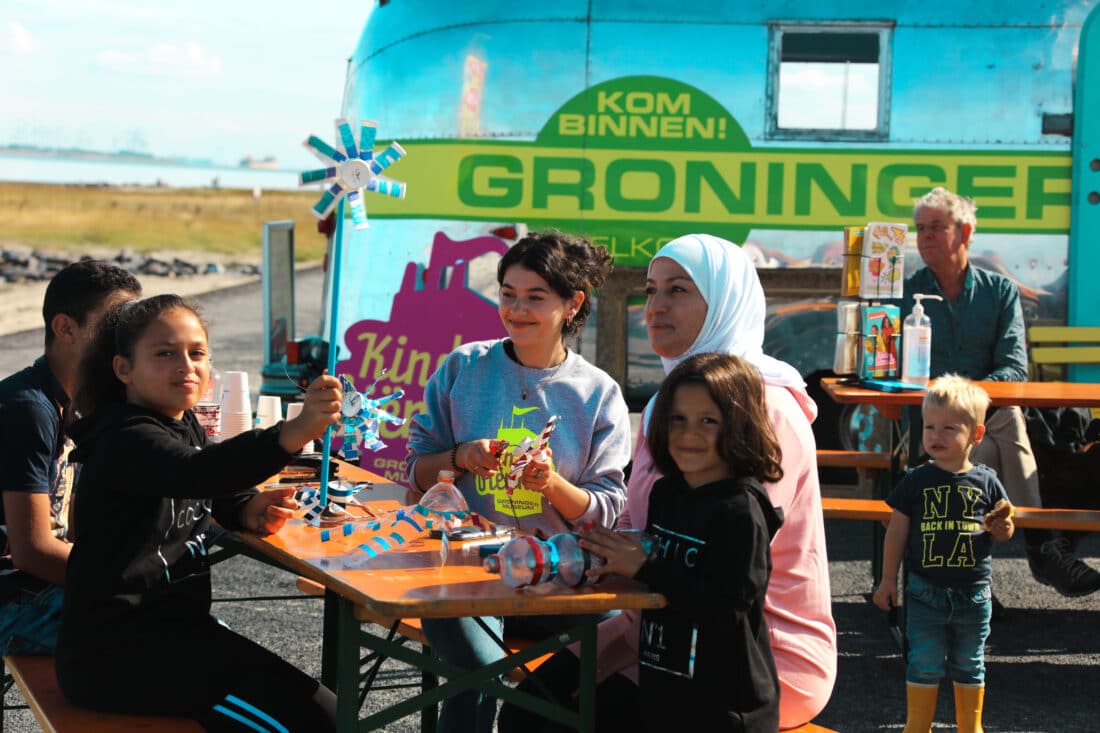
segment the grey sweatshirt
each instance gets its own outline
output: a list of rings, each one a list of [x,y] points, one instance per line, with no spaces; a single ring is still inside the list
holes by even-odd
[[[497,523],[512,526],[517,522],[526,533],[539,528],[548,533],[570,531],[587,520],[611,527],[625,504],[624,468],[630,457],[630,426],[628,409],[617,384],[607,374],[571,351],[560,366],[544,370],[521,366],[505,353],[503,340],[464,343],[447,357],[425,387],[426,412],[412,418],[406,463],[411,482],[418,457],[451,449],[455,444],[480,439],[507,439],[510,445],[502,459],[501,471],[488,478],[460,472],[455,481],[473,511]],[[506,479],[514,447],[527,437],[537,438],[552,414],[560,417],[549,442],[556,471],[568,481],[590,492],[587,510],[571,525],[537,492],[525,489],[521,483],[510,498],[506,491]]]

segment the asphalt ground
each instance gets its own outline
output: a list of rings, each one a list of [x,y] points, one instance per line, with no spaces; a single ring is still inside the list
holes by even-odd
[[[987,690],[984,726],[989,733],[1100,731],[1100,593],[1068,600],[1030,579],[1021,537],[997,548],[994,564],[994,591],[1007,609],[1006,618],[994,623],[986,651]],[[839,674],[830,703],[814,722],[845,733],[902,730],[905,715],[904,661],[887,628],[885,615],[869,603],[871,528],[866,522],[826,521],[834,616],[838,628]],[[239,556],[214,567],[215,598],[232,598],[287,595],[293,599],[215,602],[214,612],[239,632],[262,643],[314,676],[320,674],[321,602],[296,593],[294,576]],[[222,369],[249,370],[254,390],[259,384],[260,291],[257,283],[199,296],[208,317],[216,363]],[[31,362],[41,351],[41,330],[0,337],[0,374],[7,374]],[[299,335],[316,329],[321,288],[319,271],[298,274]],[[941,687],[935,730],[954,729],[952,693],[947,685]],[[364,711],[378,711],[410,695],[408,690],[388,690],[369,694]],[[386,663],[379,679],[385,684],[419,682],[416,672],[396,663]],[[40,730],[27,710],[7,711],[4,731],[35,731]],[[1094,567],[1100,569],[1100,536],[1085,537],[1078,553]],[[419,719],[414,716],[388,726],[389,731],[419,731]],[[15,689],[7,694],[5,704],[19,704],[22,699]]]

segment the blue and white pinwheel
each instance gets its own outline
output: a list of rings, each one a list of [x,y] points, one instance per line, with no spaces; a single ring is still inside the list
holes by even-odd
[[[401,426],[406,420],[381,409],[381,406],[404,396],[403,390],[399,389],[393,393],[376,399],[369,398],[377,382],[371,384],[365,393],[359,393],[345,375],[340,375],[343,397],[341,412],[344,439],[341,451],[347,461],[357,461],[359,457],[358,445],[361,441],[367,450],[376,451],[383,449],[386,445],[379,439],[379,427],[381,422]]]
[[[398,142],[392,142],[375,157],[373,150],[377,131],[377,122],[367,120],[360,123],[360,135],[357,143],[350,120],[342,118],[335,121],[336,138],[339,149],[332,147],[315,135],[310,135],[303,143],[326,167],[302,172],[299,177],[301,186],[317,183],[333,183],[312,208],[313,214],[322,220],[331,213],[342,196],[346,195],[351,211],[353,223],[358,230],[368,228],[363,192],[369,191],[401,199],[406,195],[406,184],[381,176],[383,171],[407,154]]]

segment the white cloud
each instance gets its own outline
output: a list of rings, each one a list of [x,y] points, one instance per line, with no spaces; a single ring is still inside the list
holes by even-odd
[[[182,43],[161,43],[140,51],[105,50],[97,54],[97,60],[101,66],[109,70],[153,76],[188,78],[213,78],[222,76],[223,68],[221,58],[204,50],[201,44],[195,41],[187,41]]]
[[[303,14],[299,4],[253,0],[191,0],[174,3],[150,3],[146,0],[0,0],[0,144],[45,138],[57,144],[109,149],[122,144],[119,131],[140,130],[149,151],[159,155],[183,155],[235,163],[243,154],[274,155],[287,164],[316,167],[311,157],[299,143],[311,132],[332,140],[332,118],[338,114],[348,54],[353,50],[363,26],[354,20],[336,27],[322,14]],[[14,41],[18,33],[22,49],[29,34],[33,54],[16,56]],[[240,33],[260,16],[266,24],[264,33]],[[73,115],[58,112],[58,89],[65,89],[66,109],[78,111]],[[270,100],[289,96],[295,103],[282,105],[273,118]],[[366,18],[371,2],[351,13]],[[305,49],[302,53],[288,54],[286,48]],[[10,21],[17,21],[24,27],[14,31]]]
[[[780,68],[779,89],[778,121],[779,127],[818,129],[873,129],[877,126],[878,66],[873,64],[855,64],[847,65],[820,63],[784,63]]]
[[[34,52],[34,41],[29,31],[20,23],[10,20],[4,27],[0,27],[0,52],[8,52],[18,55],[28,55]]]

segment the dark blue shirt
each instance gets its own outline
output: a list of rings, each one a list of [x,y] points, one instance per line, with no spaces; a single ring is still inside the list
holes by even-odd
[[[1008,499],[1005,490],[993,470],[983,464],[975,464],[969,471],[954,474],[940,468],[933,463],[927,463],[907,473],[887,498],[887,505],[909,517],[910,522],[906,553],[907,568],[940,587],[967,587],[989,583],[991,578],[992,537],[982,524],[985,515],[1000,498]]]
[[[931,377],[935,378],[950,372],[975,380],[1002,381],[1027,381],[1026,333],[1018,287],[1003,275],[969,265],[963,289],[954,303],[948,301],[931,270],[924,266],[905,281],[902,318],[908,317],[914,304],[913,293],[940,295],[944,301],[926,299],[921,302],[931,323]]]
[[[52,529],[59,537],[66,533],[69,494],[74,478],[67,457],[70,444],[62,429],[63,413],[70,400],[50,369],[45,357],[40,357],[34,364],[0,381],[0,497],[5,492],[37,493],[50,494]],[[12,571],[3,504],[0,500],[0,576]]]

